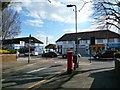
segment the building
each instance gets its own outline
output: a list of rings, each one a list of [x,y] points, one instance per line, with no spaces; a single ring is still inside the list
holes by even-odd
[[[78,53],[80,53],[82,55],[89,55],[90,53],[90,49],[92,49],[92,51],[101,51],[106,49],[110,49],[112,48],[120,50],[120,34],[113,32],[109,30],[100,30],[98,31],[91,31],[85,32],[73,33],[69,33],[65,34],[56,41],[57,46],[58,48],[58,52],[63,55],[64,54],[68,51],[66,50],[70,50],[70,49],[74,51],[76,51],[76,40],[78,44],[77,48],[78,46]],[[94,39],[94,43],[92,46],[91,43],[92,38],[94,38],[93,41]]]
[[[2,42],[2,46],[3,48],[12,49],[17,49],[15,50],[19,51],[20,55],[21,53],[25,54],[26,53],[27,55],[30,47],[30,51],[33,55],[37,55],[43,53],[43,45],[42,44],[44,43],[34,37],[31,36],[29,37],[15,38],[11,39],[7,39]]]
[[[45,46],[46,51],[51,51],[49,50],[56,51],[56,47],[57,49],[56,44],[47,44],[49,45]]]
[[[7,39],[2,42],[3,47],[11,49],[18,49],[24,46],[28,46],[30,43],[30,46],[38,46],[44,43],[34,37],[22,37],[20,38]]]

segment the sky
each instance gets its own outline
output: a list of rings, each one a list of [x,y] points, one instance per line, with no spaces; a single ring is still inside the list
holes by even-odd
[[[91,16],[93,12],[92,7],[93,7],[92,2],[90,2],[89,1],[89,0],[53,0],[13,0],[16,2],[20,2],[18,3],[14,3],[13,5],[20,15],[21,25],[21,34],[20,34],[16,37],[27,37],[31,34],[34,37],[38,39],[44,43],[45,45],[46,43],[46,37],[48,37],[48,44],[50,43],[54,43],[62,36],[67,33],[72,33],[76,32],[75,29],[75,7],[67,7],[65,6],[70,4],[78,6],[77,7],[77,23],[78,29],[77,27],[77,32],[81,32],[93,30],[94,26],[92,24],[92,19],[89,17]],[[84,4],[84,2],[89,2],[89,3]],[[83,5],[85,6],[83,8]]]

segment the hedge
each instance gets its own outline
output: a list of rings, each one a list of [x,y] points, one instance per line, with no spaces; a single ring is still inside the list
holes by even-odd
[[[12,50],[0,50],[0,54],[16,54],[16,50],[14,49],[10,49]]]
[[[120,52],[116,52],[114,55],[115,58],[120,58]]]

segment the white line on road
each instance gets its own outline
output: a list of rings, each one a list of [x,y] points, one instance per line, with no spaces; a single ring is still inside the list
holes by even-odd
[[[25,73],[31,73],[40,71],[48,68],[49,67],[45,67],[38,69],[27,72]]]
[[[2,73],[8,73],[12,71],[16,71],[21,70],[34,65],[37,64],[38,64],[38,62],[36,63],[26,65],[22,65],[17,67],[10,68],[3,71]],[[41,65],[42,63],[46,63],[48,61],[43,60],[45,61],[41,63],[40,61]]]
[[[6,80],[5,79],[1,79],[2,82]]]
[[[67,63],[67,61],[56,61],[53,63]]]

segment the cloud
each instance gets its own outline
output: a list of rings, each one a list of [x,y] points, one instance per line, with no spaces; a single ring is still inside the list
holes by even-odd
[[[63,32],[66,33],[76,33],[76,30],[72,28],[68,29],[64,29]],[[77,28],[77,32],[80,32],[82,30],[78,29]]]
[[[77,2],[81,0],[79,0],[59,0],[62,2]]]
[[[99,30],[100,29],[96,29],[96,25],[93,25],[88,28],[84,29],[77,29],[78,34],[80,32],[93,31]],[[75,28],[70,28],[68,29],[64,29],[63,32],[66,33],[76,33],[76,32]]]
[[[48,45],[49,43],[53,43],[55,42],[51,42],[54,37],[53,35],[49,35],[44,33],[44,32],[37,30],[34,34],[36,38],[43,42],[45,46],[46,44],[46,38],[48,38]]]
[[[52,15],[51,13],[51,17],[55,20],[59,20],[58,21],[64,22],[64,19],[56,14],[54,12]]]
[[[68,23],[74,23],[75,18],[73,9],[74,9],[74,7],[68,8],[65,6],[68,4],[72,4],[70,3],[77,5],[77,9],[78,9],[77,11],[82,7],[83,3],[81,0],[59,0],[61,1],[55,0],[31,0],[27,1],[29,0],[23,0],[22,3],[23,4],[18,6],[20,7],[17,8],[18,9],[21,7],[20,6],[26,8],[26,10],[28,10],[27,14],[25,15],[28,16],[35,18],[47,19],[49,20],[61,22]],[[77,13],[78,17],[78,23],[86,22],[87,21],[89,17],[92,13],[93,12],[91,6],[92,8],[92,3],[87,3],[83,9],[79,12]]]
[[[36,20],[27,20],[25,23],[35,27],[43,27],[41,26],[45,23],[39,19],[34,19]]]

